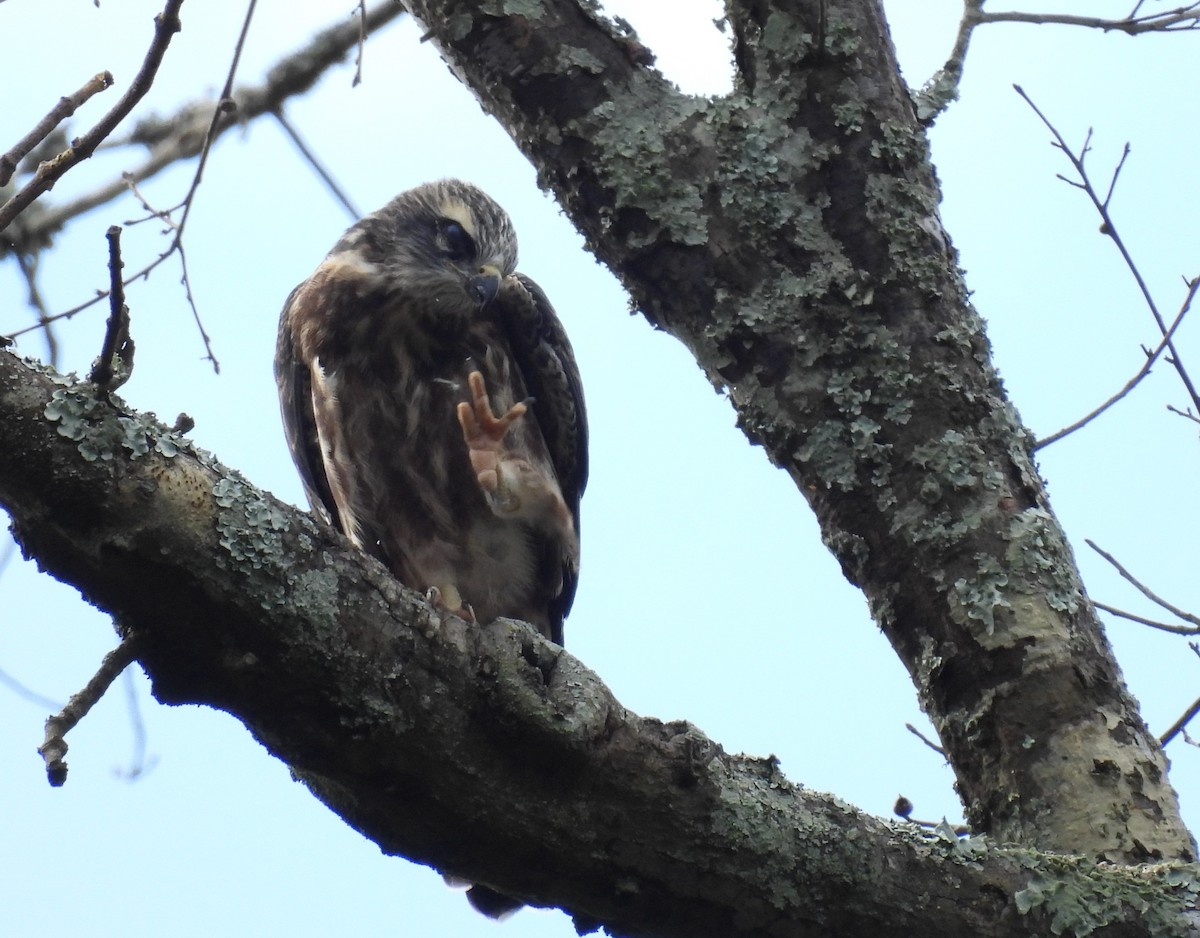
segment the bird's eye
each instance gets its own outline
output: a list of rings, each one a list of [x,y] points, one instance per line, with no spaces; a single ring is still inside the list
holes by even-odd
[[[473,240],[462,225],[454,221],[443,219],[438,222],[437,238],[439,245],[448,259],[454,262],[462,262],[471,259],[475,253],[475,245]]]

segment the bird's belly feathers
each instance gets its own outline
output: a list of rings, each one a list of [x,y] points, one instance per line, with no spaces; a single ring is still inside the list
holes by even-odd
[[[419,590],[437,589],[448,608],[468,605],[481,622],[503,616],[527,620],[549,634],[549,614],[545,599],[561,592],[561,558],[552,534],[522,520],[498,517],[487,503],[479,487],[456,416],[456,404],[468,399],[465,378],[468,367],[464,358],[459,376],[452,368],[435,377],[420,374],[411,362],[402,362],[384,383],[379,368],[339,369],[336,382],[348,459],[355,465],[354,484],[344,494],[343,529],[364,549],[382,558],[404,584]],[[490,367],[495,405],[504,409],[516,401],[507,367]],[[533,437],[540,444],[540,435],[532,424]]]

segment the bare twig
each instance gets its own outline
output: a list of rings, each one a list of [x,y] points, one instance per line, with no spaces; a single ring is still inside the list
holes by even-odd
[[[20,697],[37,706],[52,710],[61,709],[61,703],[44,696],[29,688],[4,671],[0,669],[0,684],[3,684]]]
[[[1200,417],[1188,411],[1184,411],[1169,404],[1167,406],[1168,411],[1176,414],[1186,419],[1195,423],[1200,424]]]
[[[133,365],[134,345],[129,332],[129,310],[125,302],[120,245],[121,227],[113,224],[105,234],[109,244],[110,298],[110,313],[100,356],[95,362],[88,378],[104,393],[123,385],[130,375]]]
[[[355,73],[351,83],[351,87],[356,87],[362,82],[362,68],[367,31],[366,27],[367,13],[365,0],[360,0],[358,10],[359,35],[355,63]]]
[[[234,53],[217,106],[213,111],[200,149],[198,162],[189,188],[181,203],[182,215],[174,227],[174,234],[169,248],[160,257],[160,261],[171,254],[177,254],[181,265],[181,282],[185,290],[185,295],[205,349],[205,360],[211,362],[214,372],[219,374],[220,368],[194,298],[183,245],[184,231],[198,191],[212,146],[218,135],[218,128],[223,114],[235,112],[236,106],[231,96],[238,67],[258,0],[249,0],[240,33],[234,49]],[[164,215],[169,216],[172,210],[167,210]]]
[[[1093,606],[1111,614],[1158,630],[1181,635],[1191,635],[1200,634],[1200,626],[1183,626],[1164,623],[1124,611],[1100,602],[1092,600]]]
[[[270,69],[265,84],[236,89],[229,96],[237,107],[231,112],[221,112],[215,133],[217,138],[231,128],[242,126],[263,115],[281,111],[287,100],[308,91],[330,67],[343,60],[349,51],[356,46],[361,28],[372,34],[405,12],[399,4],[388,0],[369,11],[363,28],[359,23],[341,23],[316,35],[307,45],[289,54]],[[128,136],[118,141],[118,145],[142,145],[150,148],[150,155],[144,163],[128,171],[125,176],[137,183],[151,178],[173,163],[198,155],[202,149],[213,112],[212,100],[189,103],[167,118],[150,118],[140,121]],[[31,235],[43,237],[58,230],[70,219],[122,195],[128,188],[126,178],[115,180],[71,202],[49,207],[35,225],[30,226]]]
[[[929,747],[944,758],[946,757],[946,753],[944,749],[928,738],[910,723],[906,723],[905,726],[908,731],[914,735]]]
[[[24,137],[13,146],[8,152],[0,156],[0,187],[8,184],[23,158],[32,151],[64,120],[75,113],[80,106],[93,96],[111,86],[114,80],[112,74],[106,70],[94,76],[78,90],[70,95],[62,97],[52,110]]]
[[[288,135],[297,149],[333,195],[347,211],[352,220],[357,220],[362,215],[345,192],[313,152],[281,111],[275,114],[276,119]]]
[[[13,253],[28,289],[28,302],[38,313],[37,325],[29,328],[44,328],[47,348],[48,362],[52,367],[58,367],[59,349],[57,338],[51,326],[52,317],[37,285],[37,276],[39,264],[39,255],[35,252],[28,255],[22,251],[18,250]]]
[[[1177,735],[1184,731],[1187,725],[1200,711],[1200,699],[1197,699],[1162,735],[1159,740],[1161,746],[1165,746]]]
[[[212,363],[214,373],[220,374],[220,365],[213,352],[210,339],[204,327],[194,295],[192,288],[187,262],[186,252],[182,242],[178,237],[173,248],[179,258],[181,273],[180,281],[184,288],[185,296],[193,315],[194,321],[198,329],[206,351],[205,359]]]
[[[1032,446],[1035,451],[1053,443],[1074,432],[1089,423],[1127,395],[1150,373],[1154,364],[1171,342],[1174,335],[1190,308],[1200,285],[1200,276],[1188,282],[1188,289],[1183,303],[1178,313],[1160,342],[1153,351],[1147,353],[1145,362],[1136,374],[1115,394],[1088,414],[1073,423],[1038,441]]]
[[[146,759],[146,733],[141,711],[133,670],[125,669],[123,680],[127,705],[133,738],[133,753],[128,768],[114,770],[116,774],[125,781],[132,782],[146,774],[155,764],[157,760],[153,757]]]
[[[1086,156],[1090,149],[1091,133],[1090,129],[1081,151],[1077,154],[1070,148],[1061,134],[1018,84],[1013,87],[1050,131],[1055,140],[1054,145],[1061,150],[1071,163],[1079,177],[1079,182],[1060,177],[1071,185],[1084,191],[1102,219],[1101,232],[1110,237],[1137,284],[1145,302],[1159,328],[1161,335],[1167,339],[1166,348],[1170,353],[1167,360],[1173,367],[1183,383],[1194,406],[1200,411],[1200,397],[1170,337],[1168,328],[1140,271],[1118,231],[1109,210],[1113,187],[1129,153],[1128,143],[1114,171],[1107,195],[1102,199],[1093,186],[1085,165]]]
[[[102,205],[178,161],[200,154],[207,140],[209,145],[226,130],[268,113],[278,113],[289,98],[307,92],[330,67],[344,59],[348,51],[356,45],[362,27],[370,35],[407,11],[389,0],[368,11],[364,27],[357,23],[341,23],[318,34],[305,46],[280,60],[269,72],[265,84],[240,89],[227,96],[237,105],[233,112],[220,111],[213,131],[212,101],[191,103],[170,117],[142,120],[128,137],[118,142],[123,145],[142,144],[152,149],[146,162],[88,195],[68,203],[47,208],[25,237],[44,239],[74,217]],[[67,320],[108,297],[108,290],[97,290],[96,295],[33,326],[10,332],[14,338],[58,320]],[[169,250],[125,278],[126,285],[149,274],[173,252]]]
[[[97,672],[82,690],[71,697],[64,709],[56,715],[48,718],[45,727],[45,739],[38,751],[45,761],[48,779],[52,786],[59,787],[66,781],[67,766],[64,760],[68,747],[64,737],[90,710],[103,695],[114,680],[135,658],[135,641],[127,638],[105,656]]]
[[[984,12],[984,0],[963,0],[964,8],[954,45],[946,62],[913,97],[919,120],[928,127],[957,97],[972,33],[980,25],[989,23],[1016,22],[1043,25],[1052,24],[1094,28],[1106,31],[1119,31],[1131,35],[1154,32],[1192,31],[1200,28],[1200,2],[1161,13],[1138,17],[1141,2],[1137,3],[1129,15],[1122,19],[1111,19],[1071,15],[1016,12]]]
[[[1135,7],[1131,15],[1122,19],[1110,19],[1075,15],[1014,12],[980,13],[980,23],[1015,22],[1043,25],[1066,25],[1099,29],[1106,32],[1117,31],[1132,35],[1154,32],[1166,32],[1189,31],[1200,28],[1200,3],[1191,3],[1185,6],[1159,13],[1138,17],[1136,13],[1140,6]]]
[[[1200,617],[1183,611],[1158,596],[1135,577],[1110,554],[1100,548],[1091,539],[1085,539],[1085,543],[1111,564],[1118,572],[1124,578],[1137,588],[1145,597],[1184,621],[1189,622],[1196,626],[1200,626]]]
[[[4,229],[30,204],[75,165],[91,156],[97,147],[118,125],[149,90],[173,35],[180,30],[181,24],[178,16],[183,0],[167,0],[165,7],[155,18],[155,34],[139,72],[122,98],[92,129],[56,158],[41,164],[31,180],[0,208],[0,232]]]
[[[232,100],[233,85],[253,17],[257,4],[257,0],[249,0],[241,31],[234,49],[234,53],[217,106],[214,110],[200,150],[198,164],[188,191],[182,202],[183,214],[176,229],[175,242],[180,242],[193,204],[195,194],[202,180],[204,169],[213,144],[218,136],[218,127],[223,113],[232,113],[236,111],[236,103]]]

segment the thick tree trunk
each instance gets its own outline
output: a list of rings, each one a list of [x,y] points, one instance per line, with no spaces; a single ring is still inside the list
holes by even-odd
[[[204,703],[234,714],[342,817],[383,848],[540,904],[562,905],[583,925],[604,923],[612,934],[635,936],[1009,936],[1060,933],[1059,925],[1110,925],[1107,935],[1191,934],[1186,916],[1189,880],[1181,871],[1097,869],[1087,860],[1035,856],[878,821],[826,796],[809,793],[782,778],[771,761],[729,755],[687,723],[665,724],[627,712],[580,662],[524,625],[503,620],[483,627],[441,617],[382,568],[306,515],[269,497],[150,418],[100,402],[92,388],[33,369],[0,351],[0,494],[25,553],[114,616],[165,703]]]
[[[937,209],[940,198],[922,131],[898,71],[879,0],[727,0],[738,72],[735,92],[718,100],[684,96],[648,67],[647,51],[630,36],[619,36],[573,0],[529,0],[512,16],[493,0],[411,0],[407,4],[460,75],[530,157],[598,255],[620,276],[647,317],[685,342],[717,387],[729,391],[747,435],[790,473],[818,516],[824,536],[908,668],[952,763],[971,826],[998,839],[1120,861],[1194,857],[1195,849],[1166,776],[1166,760],[1129,696],[1030,456],[1030,439],[996,379],[981,321],[972,309]]]

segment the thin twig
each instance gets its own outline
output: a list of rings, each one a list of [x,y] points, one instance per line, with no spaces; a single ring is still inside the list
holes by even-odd
[[[1197,416],[1189,411],[1184,411],[1177,408],[1169,404],[1167,406],[1167,410],[1200,425],[1200,417]]]
[[[1184,621],[1200,627],[1200,617],[1183,611],[1158,596],[1135,577],[1110,554],[1100,548],[1091,539],[1085,539],[1085,543],[1111,564],[1118,572],[1124,578],[1137,588],[1145,597]]]
[[[49,312],[37,284],[37,276],[39,264],[39,256],[36,252],[27,256],[24,251],[18,250],[13,252],[19,267],[28,287],[28,302],[38,313],[38,322],[31,329],[44,328],[47,348],[48,363],[57,369],[59,356],[59,345],[51,323],[53,318]]]
[[[188,191],[182,202],[183,212],[174,237],[177,243],[181,238],[194,201],[194,196],[202,180],[203,174],[212,146],[218,135],[218,127],[223,113],[233,113],[236,109],[236,104],[232,97],[233,85],[248,34],[249,29],[257,4],[257,0],[249,0],[241,31],[235,46],[234,53],[217,106],[214,110],[199,155],[198,164]]]
[[[120,243],[121,227],[113,224],[107,231],[106,236],[109,244],[110,298],[110,313],[100,356],[95,362],[88,378],[104,393],[121,386],[130,376],[133,366],[134,344],[130,336],[129,311],[125,301]]]
[[[190,103],[168,118],[142,119],[129,136],[115,142],[121,145],[145,145],[152,151],[146,162],[93,192],[63,205],[47,207],[35,224],[29,226],[25,237],[45,239],[73,218],[128,192],[132,183],[151,178],[172,164],[199,154],[211,128],[212,102]],[[286,99],[308,92],[329,68],[343,60],[359,39],[360,23],[340,23],[315,35],[308,44],[284,57],[269,70],[265,84],[238,89],[231,96],[236,104],[236,113],[221,112],[215,135],[265,114],[280,112]],[[370,35],[406,12],[400,4],[387,0],[369,10],[364,27]],[[108,297],[108,290],[98,290],[93,297],[47,318],[47,322],[70,319]],[[167,251],[125,278],[126,285],[148,275],[170,255]],[[15,338],[46,325],[41,323],[8,333]]]
[[[142,718],[134,671],[126,668],[123,680],[127,706],[133,737],[133,751],[128,768],[115,770],[116,774],[125,781],[132,782],[146,774],[155,764],[157,760],[152,757],[147,761],[146,754],[146,735],[145,724]]]
[[[905,726],[908,731],[920,739],[926,745],[944,758],[946,757],[946,753],[944,749],[929,739],[910,723],[906,723]]]
[[[211,362],[215,374],[220,374],[220,363],[216,358],[212,348],[210,338],[205,329],[197,306],[192,288],[187,262],[186,252],[182,242],[177,238],[174,249],[179,259],[181,270],[181,276],[180,281],[184,288],[185,298],[192,312],[195,323],[200,333],[201,338],[206,351],[205,360]]]
[[[328,69],[342,60],[357,43],[360,28],[358,23],[340,23],[317,34],[308,44],[284,57],[269,70],[265,84],[236,89],[230,96],[237,106],[235,112],[222,112],[217,131],[218,136],[231,128],[244,126],[255,118],[280,111],[287,99],[307,92]],[[214,104],[207,100],[188,104],[167,118],[150,118],[140,121],[129,136],[117,141],[117,145],[141,145],[150,148],[152,154],[144,163],[124,174],[138,183],[151,178],[173,163],[200,154]],[[70,219],[122,195],[128,188],[126,179],[115,180],[76,200],[57,206],[49,206],[36,224],[30,226],[30,236],[45,237],[60,229]],[[370,35],[405,12],[401,5],[388,1],[369,11],[365,26]]]
[[[274,115],[297,149],[333,195],[347,211],[353,221],[359,219],[362,215],[345,192],[326,168],[319,160],[280,110]]]
[[[1200,3],[1192,3],[1185,6],[1161,13],[1139,17],[1132,15],[1123,19],[1112,19],[1062,14],[1045,14],[1018,12],[981,13],[980,21],[984,23],[1005,22],[1017,22],[1041,25],[1066,25],[1100,29],[1105,32],[1118,31],[1131,35],[1153,32],[1176,32],[1200,29]],[[1134,9],[1135,15],[1140,5]]]
[[[1200,276],[1188,282],[1188,290],[1181,308],[1162,339],[1152,352],[1147,354],[1145,362],[1136,374],[1115,394],[1088,414],[1073,423],[1038,441],[1031,448],[1036,451],[1057,441],[1083,427],[1126,396],[1150,373],[1153,365],[1172,341],[1174,335],[1190,308],[1200,285]]]
[[[45,727],[45,739],[38,751],[45,761],[48,779],[52,786],[59,787],[66,781],[67,766],[64,760],[68,747],[64,737],[90,710],[103,695],[114,680],[136,657],[134,640],[127,638],[105,656],[97,672],[82,690],[72,696],[60,713],[47,719]]]
[[[1092,599],[1092,606],[1111,614],[1158,630],[1181,635],[1191,635],[1200,634],[1200,626],[1183,626],[1164,623],[1124,611]]]
[[[106,289],[98,289],[92,297],[73,307],[47,317],[45,321],[5,334],[9,337],[14,339],[40,328],[42,328],[61,320],[68,320],[83,311],[101,302],[109,297],[110,291]],[[141,278],[145,277],[163,262],[169,254],[164,254],[157,257],[134,273],[125,278],[123,282],[126,286]]]
[[[36,148],[40,142],[47,138],[62,121],[74,114],[81,105],[96,94],[112,86],[114,80],[112,74],[107,70],[94,76],[78,90],[70,95],[62,97],[52,110],[24,137],[13,146],[8,152],[0,156],[0,187],[8,184],[23,158]]]
[[[44,696],[29,688],[4,671],[0,669],[0,682],[6,686],[17,695],[34,705],[51,710],[57,710],[61,708],[61,703]]]
[[[1161,746],[1165,747],[1173,738],[1184,730],[1187,725],[1200,711],[1200,699],[1197,699],[1162,735],[1159,740]]]
[[[238,67],[258,0],[249,0],[240,33],[234,49],[234,53],[217,106],[213,111],[200,151],[196,168],[189,188],[181,203],[182,215],[175,226],[171,244],[163,256],[178,254],[181,267],[181,282],[185,290],[185,295],[205,349],[205,360],[211,362],[214,372],[219,374],[220,366],[196,304],[190,281],[182,239],[203,175],[212,146],[218,135],[218,128],[223,114],[235,111],[236,105],[231,96]]]
[[[364,59],[365,42],[367,37],[366,23],[367,15],[365,0],[360,0],[358,10],[359,33],[355,65],[355,73],[350,87],[356,87],[362,82],[362,66]]]
[[[1168,328],[1139,269],[1121,237],[1111,216],[1107,199],[1101,199],[1092,184],[1085,166],[1085,159],[1090,148],[1091,130],[1079,155],[1070,148],[1061,134],[1018,84],[1015,89],[1047,127],[1055,139],[1055,144],[1069,160],[1080,178],[1078,183],[1061,178],[1086,192],[1102,219],[1101,231],[1111,238],[1136,282],[1147,306],[1159,328],[1161,335],[1168,338],[1166,347],[1170,354],[1166,359],[1174,368],[1185,387],[1194,406],[1200,411],[1200,396],[1181,360],[1172,340],[1168,337]],[[1114,183],[1127,154],[1127,149],[1114,173]]]
[[[1053,24],[1095,28],[1105,31],[1120,31],[1130,35],[1154,32],[1190,31],[1200,28],[1200,2],[1163,13],[1137,17],[1142,2],[1137,3],[1128,16],[1117,20],[1073,15],[1014,12],[991,13],[983,10],[985,0],[963,0],[964,8],[954,45],[946,62],[913,96],[918,118],[927,127],[957,98],[971,36],[975,28],[985,23],[1016,22],[1042,25]]]
[[[171,40],[181,27],[178,13],[184,0],[167,0],[165,7],[155,18],[155,34],[141,67],[129,88],[117,104],[92,129],[56,158],[41,164],[31,180],[0,208],[0,231],[4,230],[24,209],[49,188],[71,168],[92,155],[97,147],[118,125],[149,90]]]

